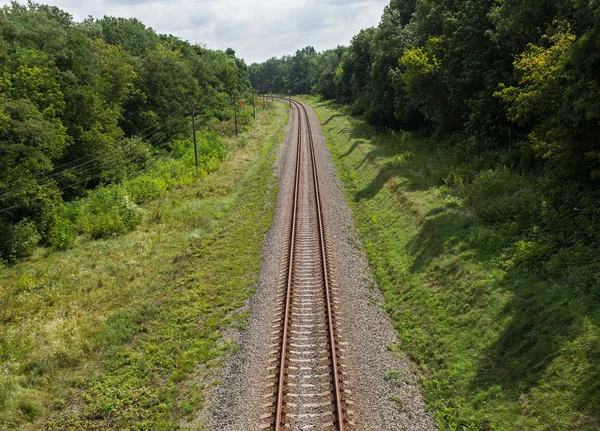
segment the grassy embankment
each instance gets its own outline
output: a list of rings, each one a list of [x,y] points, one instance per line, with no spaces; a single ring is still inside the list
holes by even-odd
[[[207,388],[214,383],[215,371],[232,347],[223,335],[227,328],[245,325],[246,315],[237,310],[252,293],[260,266],[262,239],[270,225],[277,188],[272,173],[272,150],[282,137],[282,127],[287,120],[287,106],[277,103],[277,108],[263,111],[254,126],[237,140],[227,139],[228,154],[215,173],[163,193],[160,198],[145,203],[141,224],[132,232],[112,239],[84,240],[72,250],[39,249],[28,260],[0,269],[0,429],[171,429],[175,426],[202,428],[202,424],[194,422],[195,413],[202,407]]]
[[[530,209],[541,195],[537,178],[524,178],[507,170],[484,171],[466,181],[460,176],[470,168],[459,161],[452,148],[408,134],[380,133],[359,120],[345,115],[330,105],[312,100],[341,176],[379,286],[384,292],[387,310],[398,331],[402,349],[420,366],[429,409],[442,430],[600,430],[600,311],[597,280],[598,258],[581,244],[568,249],[552,248],[554,231],[543,229]]]

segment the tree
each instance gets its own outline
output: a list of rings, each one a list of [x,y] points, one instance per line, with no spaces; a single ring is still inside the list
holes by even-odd
[[[350,103],[354,102],[358,112],[365,101],[365,97],[368,93],[375,48],[375,42],[376,28],[370,28],[361,31],[353,38],[349,47],[343,56],[343,61],[341,65],[341,75],[338,80],[339,91],[340,96],[339,100],[343,103]]]
[[[0,259],[21,256],[40,240],[47,239],[63,201],[83,196],[95,185],[121,181],[144,164],[151,155],[149,144],[161,145],[189,130],[187,112],[193,103],[201,103],[204,121],[229,119],[233,114],[229,96],[232,91],[246,92],[250,89],[247,65],[233,51],[223,52],[192,45],[171,35],[158,35],[138,20],[106,17],[100,20],[89,19],[76,24],[69,14],[55,7],[30,3],[24,5],[14,2],[0,10],[0,205]],[[143,141],[147,134],[152,140]]]
[[[291,58],[291,66],[289,70],[289,80],[288,85],[290,86],[289,90],[296,94],[309,94],[311,90],[310,74],[311,68],[311,60],[316,54],[315,50],[312,46],[308,46],[300,50],[297,50],[295,55]],[[285,89],[280,87],[280,91]]]

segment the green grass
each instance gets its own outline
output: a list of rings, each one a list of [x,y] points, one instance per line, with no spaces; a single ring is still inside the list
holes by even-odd
[[[245,326],[246,314],[238,310],[252,293],[260,266],[263,236],[270,226],[277,189],[272,170],[273,149],[280,140],[287,115],[286,105],[278,104],[276,109],[264,110],[254,126],[238,140],[228,139],[229,154],[216,172],[182,187],[169,190],[159,198],[145,203],[144,219],[134,231],[116,238],[82,242],[73,249],[62,252],[40,247],[28,260],[0,269],[0,429],[145,429],[202,428],[195,415],[203,406],[207,388],[216,383],[215,376],[224,357],[232,348],[225,335],[228,328]]]
[[[562,248],[556,225],[550,230],[538,178],[527,178],[506,170],[474,172],[468,161],[461,161],[450,146],[407,133],[380,132],[329,104],[310,99],[310,103],[315,106],[378,282],[385,296],[385,306],[397,330],[402,348],[420,368],[428,406],[441,430],[600,430],[600,316],[598,254],[583,244]]]

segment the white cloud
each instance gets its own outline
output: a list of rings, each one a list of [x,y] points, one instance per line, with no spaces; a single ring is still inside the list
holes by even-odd
[[[271,57],[292,54],[297,50],[311,44],[319,51],[340,45],[347,45],[353,36],[363,29],[377,24],[388,0],[299,0],[295,1],[255,0],[102,0],[37,0],[41,3],[50,3],[72,14],[76,20],[82,20],[90,15],[98,19],[105,15],[139,19],[159,33],[169,33],[194,43],[202,43],[213,49],[233,48],[248,63],[263,61]]]

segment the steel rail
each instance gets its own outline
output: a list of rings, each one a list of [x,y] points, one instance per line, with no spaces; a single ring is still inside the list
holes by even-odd
[[[298,129],[295,178],[293,201],[292,220],[291,224],[290,243],[287,279],[285,296],[286,294],[284,309],[284,322],[281,345],[281,354],[279,371],[278,388],[276,399],[276,404],[275,427],[276,431],[281,431],[282,426],[285,378],[288,332],[292,287],[294,251],[296,229],[300,175],[301,147],[301,119],[299,113],[298,118]]]
[[[276,397],[275,430],[280,431],[284,428],[283,419],[283,413],[285,393],[288,333],[292,294],[293,288],[292,284],[294,260],[294,249],[296,232],[301,161],[302,133],[303,127],[302,120],[304,115],[313,174],[313,180],[319,237],[319,247],[321,256],[327,324],[329,341],[334,403],[334,407],[338,431],[344,431],[344,422],[339,372],[337,360],[338,356],[336,346],[335,332],[331,291],[329,284],[329,271],[327,258],[321,200],[313,136],[307,111],[304,105],[292,99],[292,103],[298,111],[298,127],[295,182],[294,188],[290,243],[286,288],[284,306],[283,329],[281,344],[278,385]]]
[[[307,111],[304,105],[300,104],[305,114],[313,169],[313,176],[317,209],[317,218],[319,226],[319,236],[323,267],[323,273],[325,289],[325,293],[327,308],[326,306],[330,344],[330,348],[334,386],[334,399],[339,431],[344,431],[343,411],[337,361],[337,353],[335,343],[335,332],[330,289],[329,284],[327,258],[325,242],[322,211],[321,210],[321,200],[313,137]]]

